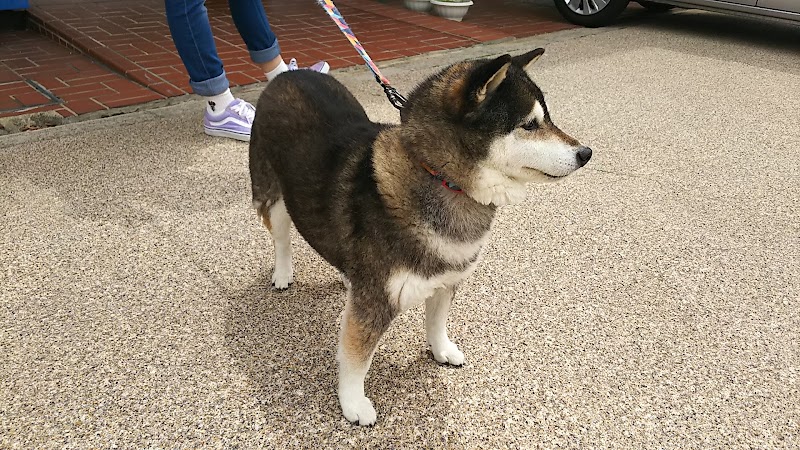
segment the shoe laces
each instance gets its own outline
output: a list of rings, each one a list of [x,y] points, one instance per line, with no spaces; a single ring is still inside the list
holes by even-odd
[[[255,108],[249,103],[244,101],[240,101],[230,107],[231,110],[247,120],[250,124],[253,122],[255,114]]]
[[[288,70],[291,71],[298,70],[299,68],[297,61],[295,58],[291,58],[289,63],[288,66]]]

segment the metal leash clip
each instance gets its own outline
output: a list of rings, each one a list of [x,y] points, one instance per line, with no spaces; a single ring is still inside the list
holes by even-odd
[[[393,87],[389,85],[381,83],[381,87],[382,86],[387,97],[390,102],[395,108],[399,110],[403,108],[407,104],[407,99],[401,94]],[[376,78],[380,83],[380,80],[377,76]]]

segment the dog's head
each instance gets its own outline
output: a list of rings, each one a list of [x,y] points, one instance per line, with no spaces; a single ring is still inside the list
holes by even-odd
[[[466,61],[452,65],[420,84],[409,96],[409,102],[400,114],[410,147],[422,161],[440,171],[445,178],[461,186],[465,192],[480,203],[500,205],[522,201],[525,196],[525,183],[551,181],[570,174],[587,163],[591,157],[591,150],[559,129],[551,120],[542,92],[528,75],[532,65],[545,52],[542,48],[514,57],[504,55],[491,60]]]

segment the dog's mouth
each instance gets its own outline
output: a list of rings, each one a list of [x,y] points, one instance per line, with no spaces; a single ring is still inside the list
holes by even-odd
[[[558,176],[549,174],[538,169],[533,168],[529,167],[523,167],[524,170],[538,176],[548,180],[556,180],[564,177],[565,175]]]

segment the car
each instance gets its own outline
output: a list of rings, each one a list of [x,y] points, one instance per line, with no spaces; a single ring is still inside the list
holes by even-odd
[[[800,0],[728,0],[724,1],[714,0],[637,0],[643,7],[651,11],[662,12],[675,7],[703,9],[713,11],[775,18],[791,21],[800,22]],[[554,0],[557,9],[569,22],[588,27],[601,27],[612,23],[628,5],[630,0]]]

